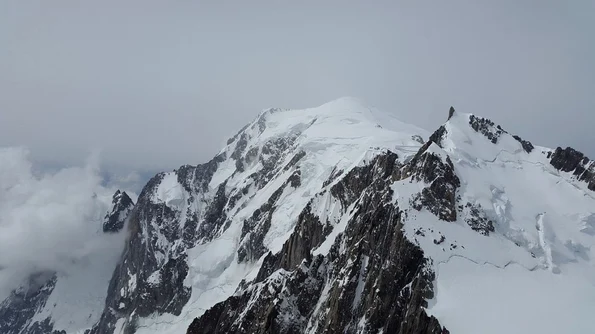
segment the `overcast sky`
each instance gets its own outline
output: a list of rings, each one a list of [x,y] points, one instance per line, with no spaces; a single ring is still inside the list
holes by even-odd
[[[171,169],[181,164],[205,162],[222,147],[227,138],[267,107],[297,108],[315,106],[344,95],[360,97],[377,108],[398,114],[402,120],[434,131],[445,119],[451,104],[458,110],[485,116],[541,146],[572,146],[595,157],[595,6],[593,1],[438,1],[431,3],[386,1],[308,2],[232,2],[204,5],[199,1],[0,1],[0,146],[27,146],[34,160],[50,165],[81,164],[92,150],[100,149],[103,164],[128,169]]]

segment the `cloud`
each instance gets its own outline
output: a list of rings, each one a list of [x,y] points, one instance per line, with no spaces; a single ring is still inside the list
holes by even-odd
[[[0,1],[0,145],[24,145],[30,148],[35,159],[63,164],[80,163],[92,147],[102,147],[105,164],[126,166],[133,169],[171,169],[208,160],[220,149],[227,139],[266,107],[301,108],[316,106],[342,96],[356,96],[404,120],[433,132],[444,120],[451,104],[458,110],[485,116],[540,146],[569,145],[595,156],[595,94],[594,1],[439,1],[434,3],[386,1],[365,2],[357,1],[325,2],[235,3],[231,6],[217,2],[185,1],[126,1],[64,2],[59,6],[47,1]]]
[[[108,210],[114,190],[102,186],[98,165],[98,156],[90,158],[84,167],[65,168],[52,173],[36,173],[30,160],[28,150],[21,148],[0,148],[0,269],[0,298],[23,281],[30,274],[42,271],[55,271],[65,275],[90,259],[96,260],[98,255],[112,256],[123,248],[124,240],[122,235],[106,235],[101,232],[103,218]]]

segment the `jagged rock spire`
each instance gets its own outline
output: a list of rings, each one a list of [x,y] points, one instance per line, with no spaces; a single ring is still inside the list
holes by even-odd
[[[448,119],[449,120],[452,118],[455,112],[455,111],[454,107],[451,106],[449,110],[449,114]]]
[[[133,202],[126,192],[117,190],[113,196],[112,201],[112,207],[111,212],[108,212],[104,219],[103,228],[104,233],[116,233],[120,231],[123,227],[126,219],[129,213],[134,206]]]

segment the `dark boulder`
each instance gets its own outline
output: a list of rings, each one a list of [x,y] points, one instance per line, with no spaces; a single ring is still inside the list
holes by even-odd
[[[557,169],[564,172],[572,173],[578,180],[586,183],[589,190],[595,191],[595,163],[587,157],[581,152],[569,147],[565,149],[558,147],[553,154],[549,155],[551,165]]]

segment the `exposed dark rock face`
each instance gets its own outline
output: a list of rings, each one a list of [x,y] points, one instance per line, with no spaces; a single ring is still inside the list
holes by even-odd
[[[298,169],[296,169],[289,178],[288,180],[291,187],[296,188],[300,187],[301,185],[301,171]]]
[[[222,162],[226,159],[226,154],[220,154],[205,164],[201,164],[196,166],[189,165],[185,165],[176,170],[178,181],[184,188],[187,191],[193,193],[201,193],[208,192],[209,188],[209,184],[219,165]],[[150,188],[151,192],[154,188]]]
[[[139,312],[138,315],[142,317],[148,316],[154,312],[163,313],[169,313],[179,315],[190,294],[190,288],[183,285],[183,282],[188,272],[188,267],[185,254],[175,259],[170,259],[159,271],[154,280],[150,280],[148,285],[142,285],[139,295],[139,299],[135,302],[141,305],[153,304],[154,308],[141,307],[137,308]],[[159,290],[152,287],[156,285],[159,286]]]
[[[167,210],[163,207],[155,206],[155,209],[148,209],[144,212],[134,210],[130,220],[132,236],[129,241],[121,262],[117,267],[111,279],[106,300],[106,311],[104,311],[98,324],[92,329],[91,333],[110,333],[114,331],[117,318],[125,318],[127,327],[133,326],[138,316],[143,317],[155,313],[171,313],[178,316],[190,296],[190,289],[184,286],[183,282],[188,272],[188,267],[184,255],[175,256],[177,249],[165,249],[158,247],[157,240],[151,240],[158,251],[147,249],[146,241],[140,237],[144,230],[152,231],[152,227],[147,226],[145,214],[152,217],[157,216],[164,221],[171,219],[172,212]],[[166,259],[164,264],[159,260],[165,256],[164,252],[168,252],[170,257]],[[173,238],[172,231],[166,229],[164,235],[168,235]],[[153,211],[163,209],[163,214]]]
[[[486,118],[477,117],[473,115],[470,115],[469,122],[470,126],[477,132],[483,134],[487,138],[493,143],[496,144],[500,136],[504,133],[507,133],[498,125],[497,127],[494,122]]]
[[[331,194],[341,202],[343,208],[347,208],[358,198],[359,198],[364,190],[369,187],[378,187],[385,183],[387,179],[396,173],[400,173],[401,164],[398,160],[398,154],[389,151],[384,154],[377,157],[367,165],[355,167],[340,179],[342,180],[331,187]],[[335,177],[331,174],[331,178]]]
[[[311,250],[317,247],[324,241],[326,236],[332,231],[332,227],[327,224],[322,224],[317,216],[311,213],[311,203],[307,206],[300,215],[295,229],[291,236],[284,244],[281,252],[273,255],[270,251],[265,259],[256,279],[255,282],[261,282],[279,269],[292,270],[304,260],[311,258]]]
[[[417,135],[413,135],[412,138],[414,140],[421,144],[424,144],[425,142],[421,136]]]
[[[30,323],[33,317],[37,312],[45,307],[47,301],[55,286],[57,281],[57,277],[54,273],[48,272],[41,272],[31,276],[26,284],[11,293],[11,295],[0,304],[0,333],[7,334],[67,334],[62,331],[54,331],[52,323],[49,318],[39,322]]]
[[[433,276],[420,248],[408,241],[402,232],[401,213],[392,201],[392,191],[389,186],[393,176],[397,171],[396,155],[389,153],[379,157],[367,166],[354,169],[332,188],[332,195],[339,199],[345,208],[356,202],[345,232],[338,236],[327,255],[312,256],[311,251],[320,245],[330,231],[311,211],[309,204],[300,215],[295,231],[278,254],[269,253],[255,281],[244,285],[239,293],[216,305],[192,323],[187,333],[302,333],[307,330],[317,333],[350,333],[359,330],[372,333],[382,330],[386,333],[448,333],[435,318],[427,316],[423,308],[427,306],[425,300],[433,295],[431,284]]]
[[[235,160],[236,164],[235,165],[238,172],[243,172],[245,169],[243,154],[246,149],[248,143],[248,139],[247,134],[243,133],[237,142],[235,150],[232,153],[230,157]]]
[[[457,190],[460,186],[460,181],[454,170],[454,166],[449,157],[444,158],[427,150],[434,143],[430,141],[425,144],[411,161],[404,169],[404,176],[408,177],[411,176],[413,181],[424,182],[428,184],[417,197],[413,199],[412,206],[418,210],[425,208],[441,219],[447,221],[456,221],[457,217],[456,202],[456,194]]]
[[[122,192],[119,190],[117,190],[113,197],[112,202],[112,210],[105,216],[103,226],[103,231],[107,233],[115,233],[120,231],[124,226],[127,217],[130,212],[135,205],[126,192]]]
[[[465,221],[473,230],[478,232],[483,235],[488,236],[490,232],[494,232],[494,226],[492,221],[488,218],[480,205],[473,204],[468,202],[462,209]]]
[[[225,210],[228,199],[226,193],[226,182],[222,182],[217,189],[215,196],[207,208],[204,217],[203,221],[197,232],[202,242],[211,240],[219,233],[222,226],[226,225],[227,221],[227,215]]]
[[[451,106],[449,110],[449,114],[448,119],[449,120],[454,116],[455,112],[455,111],[454,107]]]
[[[270,252],[265,259],[256,281],[260,281],[267,277],[279,268],[291,270],[305,259],[309,259],[311,250],[319,246],[333,229],[329,222],[322,222],[312,212],[311,201],[301,213],[293,233],[285,243],[281,252],[274,255]],[[401,166],[398,161],[398,156],[392,152],[387,153],[375,158],[370,164],[354,168],[330,189],[331,194],[340,201],[344,210],[356,201],[366,189],[376,189],[380,191],[384,189],[386,180]],[[334,179],[336,173],[331,173],[330,179]]]
[[[429,142],[433,142],[440,147],[443,148],[443,146],[442,141],[447,133],[445,126],[440,126],[438,130],[437,130],[430,136],[429,141]]]
[[[569,147],[565,149],[558,147],[553,154],[549,155],[551,165],[560,171],[572,173],[578,180],[587,183],[588,189],[594,191],[595,191],[595,163],[582,153]]]
[[[243,239],[238,250],[238,261],[256,260],[266,253],[266,248],[263,244],[264,238],[269,229],[270,229],[272,216],[275,209],[276,203],[290,181],[289,181],[275,191],[266,203],[262,205],[259,209],[255,210],[251,218],[247,219],[243,224],[241,238]]]
[[[243,154],[247,147],[248,143],[248,136],[246,133],[242,133],[238,141],[234,150],[230,156],[231,158],[235,160],[239,160],[241,159]]]
[[[119,264],[116,268],[109,285],[105,308],[100,320],[89,332],[95,334],[113,332],[118,319],[125,318],[125,331],[133,333],[137,317],[145,317],[152,314],[170,313],[178,316],[190,297],[191,289],[184,286],[183,282],[188,272],[185,250],[200,242],[211,240],[222,230],[227,221],[223,207],[227,201],[224,182],[211,198],[204,198],[209,189],[209,184],[220,163],[225,160],[225,154],[217,156],[208,163],[196,166],[185,165],[175,171],[176,180],[187,193],[188,203],[181,202],[173,205],[154,200],[157,188],[166,174],[161,173],[152,178],[142,190],[137,203],[129,216],[129,236],[126,247]],[[209,228],[199,227],[199,218],[196,212],[190,211],[190,203],[200,201],[205,203],[204,218],[202,222]]]
[[[523,148],[527,153],[531,153],[533,151],[534,147],[531,142],[524,140],[520,137],[517,135],[513,135],[513,138],[519,142],[520,142]]]
[[[494,144],[497,144],[499,139],[502,134],[510,134],[499,125],[495,125],[490,119],[478,117],[470,114],[469,122],[470,126],[477,132],[483,134],[487,138]],[[520,137],[516,135],[511,136],[520,143],[523,148],[527,153],[531,153],[535,147],[528,141],[524,140]]]
[[[252,285],[242,295],[229,297],[225,302],[219,303],[205,313],[201,318],[194,321],[188,329],[188,333],[303,333],[307,319],[299,313],[293,314],[295,310],[308,312],[311,304],[318,298],[323,286],[326,267],[323,263],[323,259],[320,255],[308,267],[304,266],[292,273],[284,272],[278,272],[264,282]],[[253,305],[256,307],[244,308],[251,303],[251,298],[257,298],[258,305]],[[285,316],[291,317],[292,321],[286,322],[278,320]],[[274,301],[279,299],[280,303]]]

